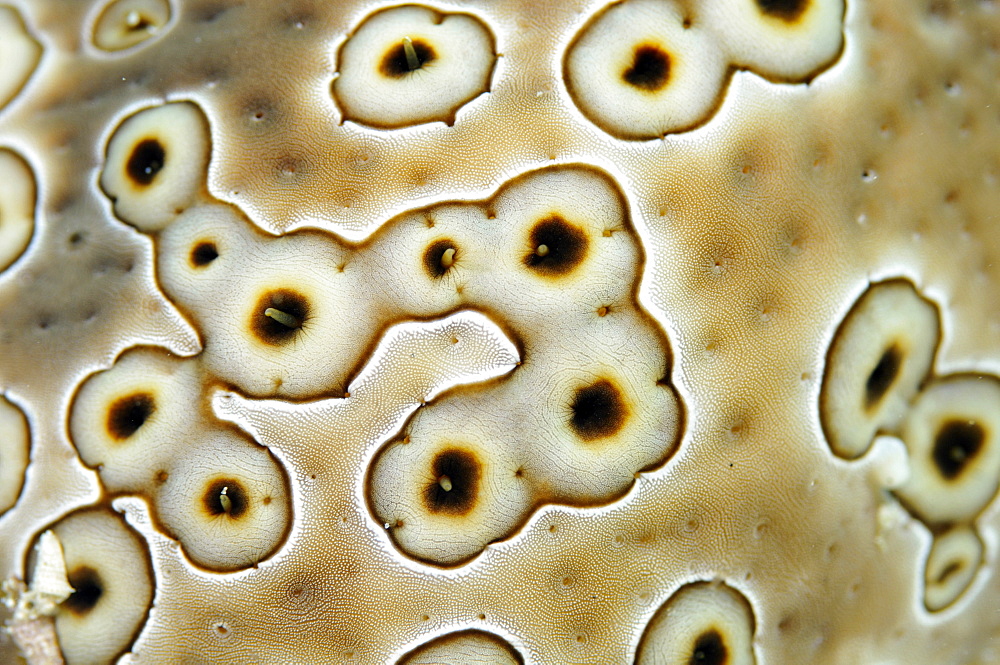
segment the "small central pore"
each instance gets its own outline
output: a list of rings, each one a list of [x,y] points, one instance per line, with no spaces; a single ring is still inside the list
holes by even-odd
[[[166,151],[162,144],[156,139],[145,139],[135,146],[128,160],[126,167],[126,173],[133,182],[142,186],[147,186],[151,184],[156,176],[162,169],[165,164]]]
[[[472,452],[457,448],[449,448],[437,454],[431,463],[432,482],[427,483],[423,492],[424,503],[430,512],[455,516],[461,516],[470,512],[476,506],[482,470],[480,462]]]
[[[437,55],[433,48],[423,40],[404,37],[400,42],[389,49],[382,58],[378,69],[384,76],[392,78],[401,78],[427,65],[437,59]]]
[[[883,399],[897,378],[902,367],[903,355],[901,350],[897,344],[893,343],[890,347],[885,350],[876,365],[871,371],[866,381],[864,400],[865,409],[869,411],[876,407]]]
[[[308,300],[300,293],[291,289],[282,288],[267,292],[259,298],[251,313],[250,328],[259,341],[272,346],[278,346],[290,342],[300,330],[309,317],[310,308]]]
[[[207,513],[213,517],[225,515],[231,518],[239,518],[245,514],[249,507],[249,496],[241,483],[232,478],[224,478],[213,481],[203,493],[202,502]]]
[[[954,480],[964,472],[967,467],[982,449],[986,435],[981,425],[973,420],[950,420],[940,427],[935,438],[932,455],[937,469],[946,480]]]
[[[729,662],[728,657],[728,651],[721,635],[717,630],[713,628],[700,634],[694,643],[688,665],[725,665]]]

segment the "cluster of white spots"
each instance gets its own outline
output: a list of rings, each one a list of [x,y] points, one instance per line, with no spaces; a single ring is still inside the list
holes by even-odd
[[[379,522],[390,525],[393,540],[412,557],[448,565],[468,560],[493,541],[510,536],[539,505],[553,501],[589,506],[617,499],[633,484],[636,472],[662,464],[677,445],[681,416],[678,398],[669,385],[669,352],[662,334],[635,301],[642,255],[620,190],[606,174],[584,165],[566,165],[523,174],[486,201],[437,205],[391,219],[365,246],[356,249],[322,233],[294,233],[275,238],[263,235],[233,207],[209,201],[180,210],[168,224],[148,216],[148,206],[123,214],[125,195],[116,199],[116,212],[145,232],[156,232],[158,272],[166,294],[193,317],[204,338],[203,364],[208,373],[256,396],[312,397],[344,392],[347,381],[387,324],[403,318],[441,316],[460,307],[476,307],[502,319],[526,353],[512,379],[471,395],[459,395],[425,411],[412,421],[402,441],[389,445],[375,461],[370,478],[370,502]],[[207,167],[202,158],[208,132],[171,134],[158,120],[176,112],[191,130],[205,127],[192,103],[176,103],[139,112],[126,120],[112,137],[102,178],[106,191],[121,191],[137,182],[155,192],[172,173],[184,173],[185,204],[200,190],[192,174]],[[141,167],[155,151],[155,168]]]
[[[5,5],[0,5],[0,79],[0,109],[7,105],[22,89],[37,66],[42,54],[42,47],[29,32],[17,10]]]
[[[931,529],[935,539],[925,566],[925,606],[935,612],[954,602],[970,584],[983,558],[983,546],[973,522],[996,494],[1000,478],[1000,379],[984,374],[934,375],[933,365],[940,337],[939,311],[934,304],[920,296],[909,281],[893,280],[872,285],[856,302],[840,326],[831,345],[820,398],[821,420],[833,453],[850,460],[867,452],[876,434],[897,435],[906,446],[909,466],[907,477],[892,491],[908,510]]]
[[[158,280],[168,296],[193,318],[204,339],[203,362],[210,373],[248,393],[261,396],[277,395],[300,398],[335,393],[342,394],[350,372],[379,332],[373,319],[377,314],[358,297],[365,287],[364,276],[347,270],[348,251],[328,236],[317,234],[295,234],[272,238],[259,233],[238,210],[225,204],[211,203],[188,208],[157,239]]]
[[[29,460],[30,436],[27,420],[21,410],[4,397],[0,395],[0,515],[15,506],[21,491]]]
[[[582,112],[603,130],[622,139],[652,139],[705,124],[722,101],[733,68],[749,69],[773,81],[805,82],[832,64],[841,51],[844,0],[713,0],[695,5],[671,0],[626,0],[604,8],[576,35],[564,58],[565,81],[571,96]]]
[[[283,469],[268,451],[206,416],[199,366],[195,360],[174,358],[155,350],[137,349],[124,354],[111,369],[94,375],[83,384],[72,406],[70,425],[72,439],[84,463],[96,469],[107,492],[146,496],[164,532],[178,539],[187,555],[196,565],[215,570],[236,570],[254,565],[270,556],[283,541],[291,521],[290,498]]]
[[[677,591],[656,611],[645,630],[636,656],[636,665],[754,665],[757,661],[754,653],[755,621],[753,612],[746,598],[738,591],[719,581],[690,583]]]
[[[154,585],[151,565],[145,544],[120,516],[105,508],[91,508],[72,513],[50,527],[62,546],[67,578],[73,592],[58,608],[54,619],[60,646],[67,665],[84,665],[113,662],[132,643],[144,622],[152,602]],[[37,574],[34,558],[27,564],[33,575]]]
[[[525,352],[521,365],[508,379],[492,387],[446,398],[417,414],[400,437],[378,454],[368,481],[371,507],[399,546],[412,557],[449,566],[468,561],[491,542],[509,537],[539,505],[552,502],[593,505],[618,499],[633,483],[637,472],[661,464],[675,448],[680,426],[679,401],[669,385],[669,355],[664,338],[635,302],[641,256],[619,191],[605,175],[584,167],[566,166],[529,173],[504,187],[484,205],[445,204],[404,215],[381,231],[359,262],[377,275],[374,281],[404,301],[407,312],[422,316],[461,303],[488,310],[507,324]],[[429,291],[400,282],[399,267],[426,280]]]
[[[437,121],[453,124],[458,109],[488,90],[496,61],[495,40],[489,28],[471,14],[444,12],[418,5],[407,5],[381,10],[367,17],[345,41],[339,50],[336,77],[332,86],[333,95],[342,112],[343,119],[374,127],[397,128]]]
[[[101,11],[94,24],[93,31],[93,43],[101,50],[113,52],[125,50],[146,42],[163,30],[171,17],[170,0],[111,0]]]

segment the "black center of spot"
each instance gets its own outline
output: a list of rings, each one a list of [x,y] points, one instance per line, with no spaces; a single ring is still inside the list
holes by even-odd
[[[430,276],[434,278],[440,278],[446,274],[450,268],[443,265],[442,260],[446,251],[450,249],[456,250],[457,257],[457,249],[455,245],[451,240],[443,239],[434,242],[424,251],[423,262],[425,269]]]
[[[152,395],[148,393],[137,393],[117,399],[109,408],[106,425],[109,434],[115,439],[121,441],[130,437],[143,426],[156,409],[155,401]]]
[[[964,562],[960,561],[952,561],[942,570],[934,581],[938,584],[943,584],[949,578],[958,573],[964,568]]]
[[[393,78],[400,78],[423,67],[437,58],[437,54],[431,46],[422,40],[417,39],[411,41],[420,66],[411,71],[406,55],[405,48],[401,42],[395,45],[386,52],[379,66],[379,70],[383,75]]]
[[[865,388],[865,407],[869,410],[876,406],[884,397],[900,373],[903,357],[898,345],[894,344],[884,351],[878,362],[869,375]]]
[[[191,252],[190,259],[191,263],[196,267],[203,267],[215,260],[219,256],[217,248],[214,243],[207,241],[202,241],[195,245]]]
[[[810,0],[757,0],[758,6],[764,14],[791,23],[799,19],[805,11],[809,4]]]
[[[203,494],[202,501],[206,511],[212,516],[227,515],[232,518],[239,518],[245,514],[249,506],[249,497],[243,485],[234,479],[225,478],[213,481]],[[224,489],[225,495],[229,500],[229,508],[228,512],[222,499]]]
[[[456,448],[451,448],[438,453],[431,464],[431,478],[424,487],[424,502],[430,512],[457,516],[461,516],[469,512],[475,507],[481,475],[481,464],[474,454],[468,451]],[[448,491],[443,487],[441,481],[446,476],[451,486]]]
[[[632,64],[623,72],[622,77],[628,84],[646,91],[653,92],[660,90],[667,84],[670,74],[670,57],[667,52],[657,46],[643,45],[636,48],[633,54]]]
[[[282,288],[271,291],[260,297],[251,313],[250,329],[258,339],[266,344],[277,346],[290,342],[299,331],[309,315],[309,302],[303,295],[291,289]],[[292,317],[299,325],[289,326],[265,314],[266,309],[276,309]]]
[[[129,158],[127,165],[127,172],[130,178],[139,185],[146,186],[152,183],[155,177],[165,164],[165,149],[157,139],[145,139],[135,146]]]
[[[62,605],[74,614],[83,615],[91,611],[97,604],[103,594],[104,588],[103,582],[96,570],[88,566],[79,566],[68,573],[67,578],[74,591]]]
[[[570,421],[572,428],[581,439],[588,441],[610,436],[621,430],[627,418],[627,408],[619,389],[608,380],[602,379],[589,386],[577,390],[571,405],[572,415]]]
[[[152,27],[154,27],[154,22],[144,15],[140,14],[137,21],[133,23],[126,22],[126,29],[130,32],[138,32],[147,31]]]
[[[728,661],[728,652],[721,635],[717,630],[713,629],[699,635],[693,647],[688,665],[725,665]]]
[[[524,258],[524,264],[538,273],[548,276],[560,276],[568,273],[583,261],[589,243],[584,232],[557,215],[553,215],[536,223],[529,235],[529,242],[532,249]],[[545,247],[544,254],[538,250],[541,246]]]
[[[984,443],[985,433],[981,425],[973,421],[963,420],[954,420],[944,423],[938,431],[934,443],[932,455],[935,463],[942,476],[948,480],[953,480],[961,474],[972,460],[980,451]]]

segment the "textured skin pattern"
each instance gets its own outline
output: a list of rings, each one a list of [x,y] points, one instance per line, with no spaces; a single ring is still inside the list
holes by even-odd
[[[1000,6],[993,0],[861,0],[847,3],[839,58],[807,84],[777,83],[763,71],[735,71],[712,117],[695,130],[649,141],[615,139],[580,113],[566,87],[562,62],[572,39],[608,2],[514,0],[433,5],[437,10],[470,12],[493,34],[497,58],[488,90],[459,107],[453,120],[386,130],[345,122],[331,90],[343,42],[382,4],[360,2],[174,0],[168,22],[128,49],[107,52],[94,45],[93,29],[106,1],[5,0],[20,18],[2,29],[24,29],[41,48],[41,58],[0,112],[0,146],[25,160],[37,191],[33,236],[25,252],[0,274],[0,390],[27,418],[32,456],[17,503],[0,517],[0,576],[26,577],[30,546],[44,528],[95,502],[123,512],[151,556],[155,606],[132,645],[128,663],[392,663],[442,634],[468,630],[529,663],[633,663],[651,617],[684,585],[719,580],[747,601],[753,620],[753,655],[757,662],[991,664],[1000,660],[997,563],[999,514],[995,497],[971,520],[984,556],[969,586],[941,612],[924,605],[924,574],[933,535],[894,495],[908,467],[907,447],[892,437],[879,437],[859,460],[834,456],[820,422],[820,393],[831,343],[854,303],[875,282],[904,278],[940,312],[941,337],[933,373],[1000,375],[1000,115]],[[149,345],[192,359],[203,350],[205,334],[158,285],[155,242],[117,218],[99,183],[109,140],[123,119],[143,108],[189,99],[204,110],[212,138],[205,196],[236,205],[262,233],[281,234],[306,227],[360,243],[399,214],[447,201],[484,201],[519,174],[547,166],[582,163],[608,173],[622,193],[642,251],[638,301],[665,334],[672,358],[670,378],[686,413],[677,451],[661,466],[641,471],[625,496],[600,506],[543,506],[510,536],[454,570],[427,565],[402,554],[366,505],[365,476],[374,454],[426,400],[432,406],[476,385],[436,396],[470,372],[485,386],[502,372],[358,351],[360,362],[401,368],[406,385],[371,380],[371,402],[344,415],[351,399],[293,402],[259,400],[204,378],[203,415],[234,425],[270,449],[290,478],[293,519],[281,548],[257,567],[223,575],[194,567],[141,498],[111,496],[82,462],[70,438],[69,414],[76,389],[129,348]],[[500,317],[481,327],[483,348],[503,343]],[[681,2],[698,19],[699,1]]]

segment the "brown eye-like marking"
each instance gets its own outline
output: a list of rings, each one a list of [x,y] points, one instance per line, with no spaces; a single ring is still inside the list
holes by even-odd
[[[743,594],[722,582],[695,582],[680,589],[663,604],[646,627],[636,655],[636,665],[657,665],[661,663],[674,663],[680,665],[753,665],[756,661],[753,650],[754,632],[753,610]]]
[[[191,264],[195,267],[204,267],[216,259],[219,255],[217,247],[215,244],[209,241],[200,241],[191,249],[190,260]]]
[[[664,663],[683,665],[754,665],[756,659],[753,650],[755,622],[751,606],[740,592],[721,582],[696,582],[683,587],[667,600],[653,616],[645,630],[637,652],[636,665],[658,665]]]
[[[925,565],[925,578],[924,601],[927,608],[933,612],[940,611],[957,600],[968,588],[983,560],[983,545],[974,528],[969,526],[959,526],[936,535]]]
[[[104,592],[104,584],[98,572],[89,566],[80,566],[67,573],[68,580],[74,591],[62,605],[75,615],[85,615],[94,609]]]
[[[156,176],[165,165],[166,151],[162,144],[156,139],[144,139],[134,147],[127,162],[126,169],[129,178],[135,183],[142,186],[147,186],[151,184]]]
[[[935,578],[933,581],[938,584],[942,584],[947,582],[951,578],[963,571],[967,564],[963,561],[958,560],[949,562],[945,568],[936,574]]]
[[[620,391],[612,382],[606,379],[602,379],[590,385],[577,390],[571,405],[572,415],[569,422],[577,435],[586,442],[614,435],[623,428],[628,416],[628,408]]]
[[[974,421],[956,420],[950,420],[943,424],[938,431],[935,439],[932,453],[936,466],[943,477],[948,480],[952,480],[958,477],[965,470],[966,466],[981,450],[985,439],[985,433],[981,425]]]
[[[206,512],[213,517],[224,515],[237,519],[243,516],[249,508],[249,497],[243,485],[234,479],[224,478],[214,480],[203,493],[202,500]]]
[[[900,372],[903,359],[902,352],[895,343],[884,351],[878,362],[869,375],[865,385],[865,410],[870,410],[877,406],[896,380]]]
[[[553,215],[536,223],[529,235],[530,251],[524,258],[524,265],[545,276],[561,276],[570,272],[582,262],[588,249],[588,240],[583,230],[571,224],[558,215]]]
[[[303,295],[290,289],[276,289],[261,296],[251,312],[250,327],[257,338],[263,343],[275,346],[284,344],[292,340],[309,316],[309,302]]]
[[[424,502],[429,511],[454,516],[460,516],[468,513],[475,507],[482,472],[480,462],[473,453],[457,448],[450,448],[438,453],[431,464],[432,480],[426,484],[423,493]]]
[[[423,67],[436,59],[437,55],[433,48],[423,40],[417,39],[409,42],[402,41],[388,50],[383,57],[379,66],[379,70],[384,76],[392,78],[400,78],[414,71]],[[411,49],[410,54],[406,52]]]
[[[630,66],[623,72],[622,77],[628,84],[648,92],[656,92],[665,87],[670,77],[670,57],[668,53],[658,46],[650,45],[640,45],[633,51],[633,60]]]
[[[758,6],[764,14],[784,21],[790,23],[797,21],[805,12],[811,0],[756,0]]]
[[[845,459],[855,459],[866,453],[878,432],[895,433],[907,417],[909,407],[929,378],[940,337],[940,319],[937,306],[923,297],[912,283],[903,279],[892,279],[870,285],[855,302],[837,328],[829,348],[820,395],[820,417],[827,440],[834,454]],[[929,454],[921,458],[929,462]]]
[[[112,52],[122,51],[155,37],[166,25],[170,21],[171,13],[169,0],[111,0],[105,6],[94,25],[92,37],[94,45],[100,49]]]
[[[434,278],[439,278],[445,275],[454,263],[457,257],[457,248],[451,240],[446,239],[442,239],[434,242],[425,250],[423,258],[423,263],[426,270],[429,275]]]
[[[155,401],[152,395],[148,393],[136,393],[117,399],[111,406],[108,411],[106,427],[111,437],[119,441],[123,441],[131,436],[143,426],[156,409]]]
[[[729,662],[728,651],[721,635],[717,630],[711,629],[700,634],[694,643],[687,665],[725,665]]]

